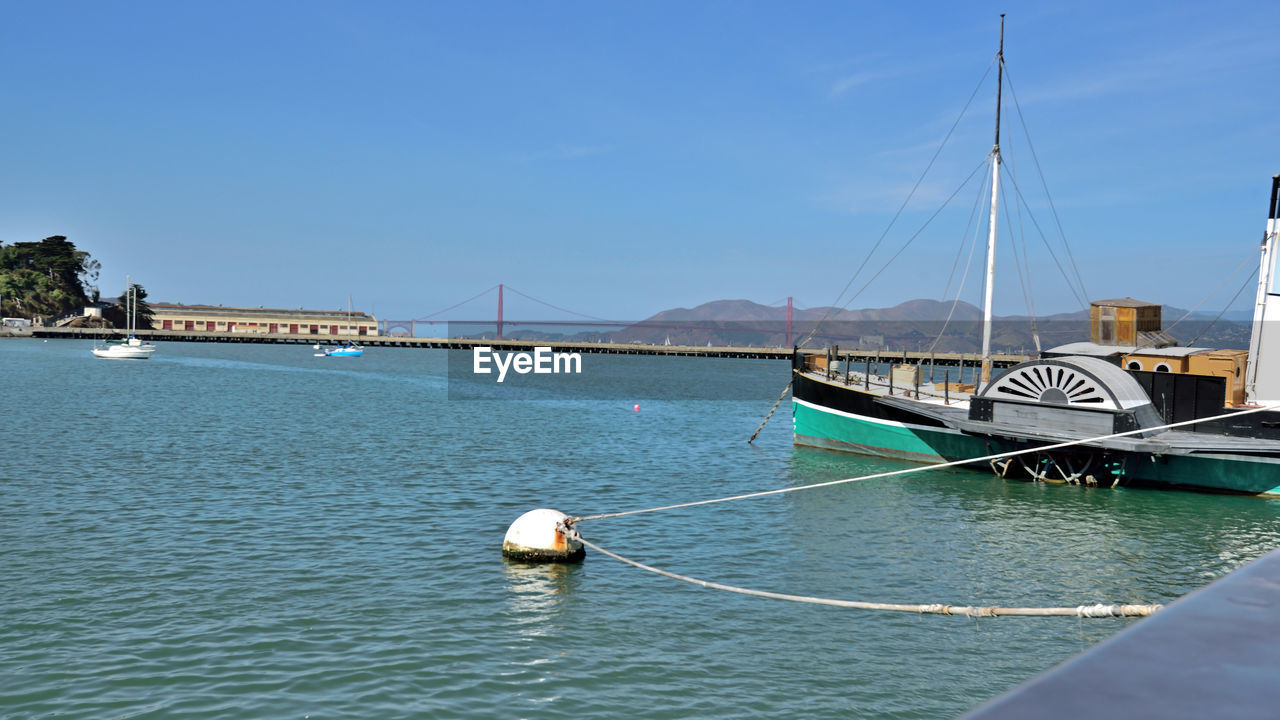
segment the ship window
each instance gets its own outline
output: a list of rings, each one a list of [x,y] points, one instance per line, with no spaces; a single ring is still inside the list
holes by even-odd
[[[1167,363],[1161,362],[1156,365],[1154,369],[1157,372],[1162,372],[1167,373],[1171,371],[1171,367]]]
[[[1126,370],[1142,370],[1142,366],[1140,361],[1136,360],[1129,360],[1126,366]]]

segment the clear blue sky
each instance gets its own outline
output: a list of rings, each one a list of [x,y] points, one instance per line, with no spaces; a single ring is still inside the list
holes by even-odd
[[[1091,298],[1126,295],[1191,308],[1252,253],[1263,230],[1270,175],[1280,172],[1280,3],[1066,3],[696,2],[60,2],[3,2],[0,26],[0,242],[65,235],[101,262],[103,294],[117,293],[129,273],[158,301],[277,307],[339,308],[351,294],[356,307],[391,320],[426,315],[501,282],[560,306],[608,318],[637,319],[667,308],[732,297],[770,303],[790,295],[806,307],[833,301],[909,191],[995,56],[1000,11],[1007,12],[1006,59],[1023,116]],[[958,195],[955,217],[939,218],[854,305],[872,307],[942,295],[977,189]],[[991,148],[994,78],[990,76],[914,203],[880,252],[894,251]],[[1034,233],[1028,236],[1037,309],[1043,313],[1080,309]],[[1002,249],[997,312],[1024,311],[1008,247]],[[557,314],[508,295],[508,316],[550,319]],[[1040,187],[1027,152],[1015,158],[1024,192]],[[1216,313],[1240,284],[1235,280],[1203,308]],[[491,298],[454,319],[489,316]],[[1029,198],[1047,231],[1055,224],[1046,207]],[[1005,115],[1006,137],[1022,135],[1016,115]],[[969,280],[964,296],[977,302],[979,280]]]

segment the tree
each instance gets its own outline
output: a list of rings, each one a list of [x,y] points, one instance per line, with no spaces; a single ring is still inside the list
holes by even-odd
[[[130,287],[134,289],[134,301],[136,305],[136,329],[151,329],[153,325],[153,311],[146,302],[147,292],[139,283],[131,283],[120,296],[115,303],[103,309],[103,317],[109,321],[116,327],[128,327],[129,295]]]
[[[0,293],[3,297],[0,314],[29,317],[38,316],[55,317],[80,311],[88,302],[87,289],[97,291],[91,284],[96,281],[100,265],[89,257],[89,253],[78,250],[65,236],[55,235],[38,242],[21,242],[0,246]]]

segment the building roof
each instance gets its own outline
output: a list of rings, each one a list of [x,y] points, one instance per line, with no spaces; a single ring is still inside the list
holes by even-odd
[[[1160,307],[1159,304],[1142,301],[1127,297],[1123,298],[1092,301],[1091,305],[1099,306],[1122,307],[1136,308],[1147,307]]]
[[[1129,353],[1136,350],[1136,346],[1101,345],[1093,342],[1082,341],[1063,345],[1048,349],[1044,353],[1055,355],[1074,355],[1096,357],[1111,357]]]
[[[1212,348],[1194,347],[1164,347],[1160,348],[1148,347],[1140,347],[1129,352],[1128,354],[1136,355],[1160,357],[1184,357],[1213,350]]]
[[[1116,357],[1122,355],[1136,355],[1160,357],[1184,357],[1196,354],[1215,351],[1211,348],[1197,347],[1149,347],[1126,345],[1103,345],[1091,342],[1075,342],[1048,349],[1044,352],[1053,356],[1074,355],[1093,357]]]
[[[260,316],[306,318],[319,319],[317,318],[349,317],[353,320],[373,322],[375,318],[360,311],[330,310],[278,309],[212,306],[204,305],[190,305],[163,303],[150,303],[149,305],[155,316],[180,313],[219,316]]]

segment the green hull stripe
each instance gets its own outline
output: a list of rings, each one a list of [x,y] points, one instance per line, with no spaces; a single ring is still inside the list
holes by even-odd
[[[989,445],[982,438],[945,430],[878,422],[847,414],[824,411],[793,401],[793,426],[796,444],[933,463],[983,456],[1007,449],[1005,445]],[[1160,455],[1133,454],[1128,464],[1126,477],[1148,483],[1173,485],[1203,489],[1256,494],[1280,495],[1280,461],[1267,458],[1241,458],[1206,455]]]
[[[928,462],[944,462],[949,460],[988,454],[984,443],[979,439],[949,431],[933,431],[918,427],[911,428],[900,425],[877,422],[848,415],[822,411],[799,403],[793,403],[794,433],[801,444]]]

